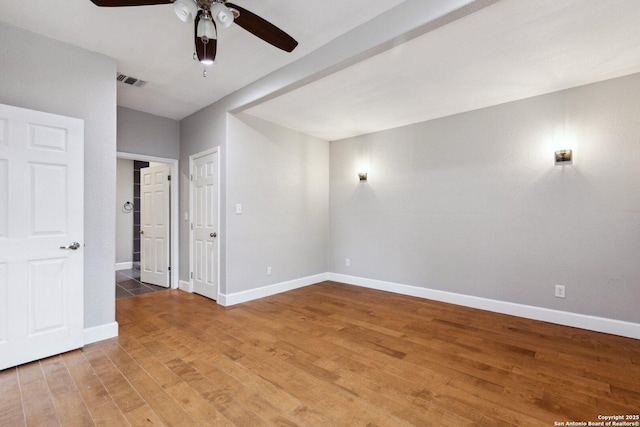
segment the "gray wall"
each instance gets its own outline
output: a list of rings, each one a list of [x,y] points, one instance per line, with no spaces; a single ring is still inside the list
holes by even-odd
[[[227,180],[227,262],[226,293],[233,293],[327,272],[329,177],[329,143],[246,115],[228,117]],[[242,214],[235,214],[236,204],[242,204]],[[267,276],[267,267],[272,267],[272,274]]]
[[[640,322],[640,312],[637,308],[640,267],[640,75],[635,75],[409,126],[331,143],[330,225],[329,268],[332,272],[632,322]],[[554,166],[553,151],[564,148],[574,148],[574,165]],[[566,299],[554,298],[554,284],[566,285]],[[368,166],[369,182],[359,183],[355,173]],[[345,258],[350,258],[351,266],[345,267]]]
[[[230,294],[321,273],[327,271],[328,219],[328,142],[304,135],[248,116],[228,114],[229,104],[221,101],[181,121],[181,211],[188,211],[189,171],[188,156],[215,146],[220,147],[220,269],[220,293]],[[189,264],[187,255],[189,235],[188,222],[181,221],[181,278],[188,281]],[[235,215],[235,206],[239,202],[243,207],[242,215]],[[272,275],[266,276],[267,266],[272,266]]]
[[[134,204],[134,176],[133,160],[123,159],[117,159],[116,196],[115,212],[116,218],[116,263],[133,262],[133,240],[134,214],[133,210],[129,211],[125,211],[123,207],[127,201]]]
[[[178,121],[122,107],[117,107],[117,151],[121,152],[175,159],[179,159],[180,153],[180,125]]]
[[[115,217],[114,213],[116,169],[115,155],[116,149],[116,64],[113,59],[59,42],[0,22],[0,103],[83,119],[85,126],[85,276],[85,327],[100,326],[115,322],[115,297],[114,274],[115,250]]]
[[[219,271],[221,283],[219,288],[222,293],[226,293],[226,245],[227,237],[225,232],[226,228],[226,186],[226,126],[227,108],[223,102],[219,102],[197,112],[180,121],[180,183],[180,210],[182,218],[184,218],[184,212],[189,212],[190,208],[189,203],[189,157],[193,155],[213,147],[220,147],[219,155],[220,181],[219,186],[220,208],[220,230],[218,234],[220,249],[219,255],[220,259]],[[182,220],[180,226],[180,280],[189,281],[190,266],[189,261],[189,239],[190,233],[188,221]]]
[[[220,211],[227,214],[227,187],[233,185],[227,181],[227,137],[227,118],[229,114],[243,111],[252,105],[306,83],[316,80],[365,58],[370,57],[390,47],[446,24],[479,8],[490,5],[494,0],[485,0],[466,6],[469,0],[457,0],[438,5],[420,0],[407,0],[397,7],[359,27],[340,36],[315,51],[231,94],[217,102],[187,117],[180,122],[180,205],[181,215],[188,210],[189,170],[189,156],[213,147],[220,147]],[[227,263],[227,237],[225,233],[227,216],[223,214],[220,219],[221,230],[219,234],[220,258],[221,292],[231,292],[226,289]],[[189,261],[186,255],[189,251],[189,230],[187,221],[181,221],[180,234],[180,253],[185,255],[180,258],[180,280],[189,281]]]

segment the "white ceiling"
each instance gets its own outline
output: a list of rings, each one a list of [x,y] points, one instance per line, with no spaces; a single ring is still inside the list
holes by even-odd
[[[640,72],[640,0],[502,0],[496,3],[401,45],[245,111],[249,114],[328,140],[335,140],[423,121],[634,73]]]
[[[217,63],[209,69],[207,78],[203,78],[202,65],[192,59],[194,33],[192,24],[182,23],[174,14],[172,5],[111,8],[101,8],[86,0],[39,0],[15,1],[1,0],[0,5],[0,20],[116,59],[118,72],[147,81],[147,85],[142,89],[118,84],[118,105],[174,119],[181,119],[283,66],[300,58],[356,26],[403,2],[403,0],[333,0],[311,1],[281,0],[232,0],[237,4],[251,11],[284,30],[299,42],[299,46],[291,53],[284,52],[268,44],[235,25],[227,29],[219,29]]]
[[[309,83],[247,109],[246,113],[328,140],[334,140],[445,116],[633,73],[640,72],[640,0],[501,0],[422,35],[328,75],[323,70]],[[176,18],[171,5],[119,8],[98,8],[88,0],[0,1],[0,20],[115,58],[120,72],[150,82],[142,90],[118,84],[118,105],[176,119],[181,119],[264,76],[303,57],[360,25],[377,31],[370,20],[388,10],[414,0],[334,0],[311,1],[277,0],[232,0],[285,30],[301,43],[291,55],[276,49],[236,26],[220,31],[217,63],[203,79],[201,65],[192,60],[193,29]],[[435,5],[446,4],[452,0],[420,0]]]

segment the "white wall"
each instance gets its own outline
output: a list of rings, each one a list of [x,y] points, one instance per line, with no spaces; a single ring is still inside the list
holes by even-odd
[[[640,267],[640,74],[382,132],[331,143],[330,225],[329,268],[331,272],[535,306],[638,323],[640,316],[637,306]],[[553,151],[563,148],[574,148],[574,163],[569,166],[554,166]],[[368,163],[368,183],[359,183],[355,173]],[[566,285],[566,299],[554,298],[554,284]],[[351,266],[345,267],[345,258],[350,258]]]
[[[117,159],[116,200],[115,208],[116,222],[116,263],[129,263],[133,262],[133,223],[134,215],[133,210],[127,211],[123,208],[125,203],[129,202],[133,205],[134,201],[133,164],[133,160],[123,159]]]
[[[115,217],[114,213],[116,169],[115,155],[116,149],[116,62],[111,58],[59,42],[4,23],[0,21],[0,103],[83,119],[85,126],[85,271],[85,328],[114,324],[115,320],[115,294],[114,273],[115,251]]]
[[[227,272],[225,293],[230,294],[319,274],[327,272],[327,251],[329,228],[328,221],[329,143],[246,115],[228,117],[227,162],[228,166],[227,183]],[[236,204],[242,204],[242,214],[236,214]],[[267,276],[267,267],[272,267],[272,274]]]

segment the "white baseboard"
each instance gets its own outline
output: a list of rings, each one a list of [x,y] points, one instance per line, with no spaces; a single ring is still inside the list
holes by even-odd
[[[320,274],[314,275],[266,286],[260,288],[229,294],[219,294],[218,304],[225,306],[233,305],[269,296],[307,286],[328,280],[328,273],[322,273]]]
[[[191,282],[187,281],[180,280],[178,288],[181,290],[191,293],[193,293],[193,288]]]
[[[568,326],[638,339],[640,339],[640,324],[612,319],[567,312],[520,304],[424,288],[420,287],[333,273],[327,273],[327,280],[333,281],[406,295],[444,302],[474,308]]]
[[[107,324],[94,327],[86,328],[84,330],[84,344],[90,344],[99,341],[116,337],[118,336],[118,322],[113,322]]]
[[[116,271],[121,270],[133,269],[133,262],[123,262],[119,263],[116,263],[115,265],[115,269]]]

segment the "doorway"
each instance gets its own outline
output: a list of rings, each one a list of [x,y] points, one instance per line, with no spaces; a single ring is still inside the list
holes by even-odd
[[[117,219],[116,230],[116,270],[117,296],[122,297],[151,292],[162,287],[155,287],[144,282],[140,273],[140,259],[135,254],[144,248],[140,233],[146,231],[142,225],[142,198],[134,196],[141,194],[134,185],[134,161],[141,170],[149,166],[165,166],[168,170],[166,177],[167,191],[166,197],[157,200],[159,204],[153,209],[166,209],[164,216],[167,222],[168,228],[169,243],[166,250],[162,251],[162,263],[168,271],[167,286],[174,289],[178,287],[179,270],[178,235],[178,180],[169,177],[177,177],[178,165],[178,160],[130,153],[118,152],[116,215]],[[134,223],[140,224],[138,229],[134,229]],[[139,180],[138,189],[143,188]],[[140,251],[140,257],[145,256]]]

